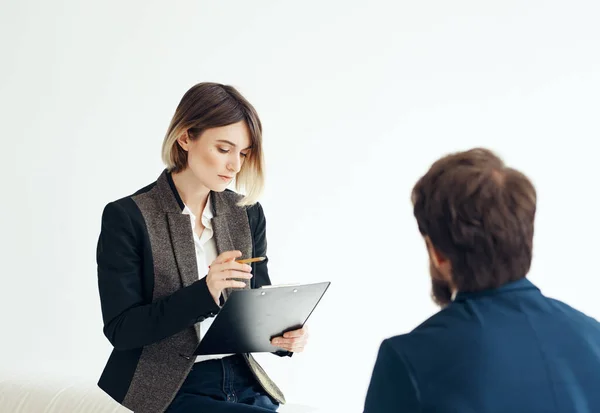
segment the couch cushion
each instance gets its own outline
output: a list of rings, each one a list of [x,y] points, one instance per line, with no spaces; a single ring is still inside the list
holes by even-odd
[[[79,378],[62,378],[40,375],[35,377],[0,378],[0,412],[21,413],[126,413],[131,412],[114,401],[99,388],[95,383]],[[306,406],[287,404],[278,409],[279,413],[318,413],[317,409]]]

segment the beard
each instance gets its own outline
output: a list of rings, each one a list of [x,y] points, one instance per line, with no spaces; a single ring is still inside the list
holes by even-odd
[[[452,302],[452,290],[451,286],[449,282],[445,280],[441,273],[436,269],[434,265],[430,261],[430,272],[432,285],[431,294],[432,299],[436,305],[437,305],[441,308],[444,308]]]

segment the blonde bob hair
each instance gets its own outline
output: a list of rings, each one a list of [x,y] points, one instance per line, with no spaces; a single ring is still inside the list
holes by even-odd
[[[250,132],[251,142],[251,150],[236,178],[236,191],[245,194],[239,203],[240,207],[256,203],[264,187],[264,164],[262,146],[262,125],[255,109],[234,87],[217,83],[203,82],[191,87],[183,96],[172,119],[162,145],[162,158],[169,172],[178,172],[187,169],[187,152],[181,148],[177,141],[178,137],[183,133],[187,131],[191,140],[200,139],[203,132],[208,129],[230,125],[241,121],[245,121]]]

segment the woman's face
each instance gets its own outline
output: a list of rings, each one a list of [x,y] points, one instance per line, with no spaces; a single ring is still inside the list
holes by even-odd
[[[199,138],[193,141],[185,134],[178,141],[182,148],[188,152],[188,167],[199,182],[212,191],[219,192],[224,191],[240,170],[246,157],[250,154],[251,139],[248,127],[245,121],[221,127],[211,128],[204,131]]]

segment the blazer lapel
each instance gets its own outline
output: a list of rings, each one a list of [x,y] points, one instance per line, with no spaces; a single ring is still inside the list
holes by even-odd
[[[250,258],[252,254],[252,237],[248,220],[246,209],[236,205],[239,195],[229,191],[219,193],[211,192],[211,201],[213,209],[213,219],[211,220],[218,254],[228,251],[234,250],[238,250],[242,252],[242,259]],[[250,289],[250,280],[238,279],[246,284],[246,289]],[[226,289],[223,293],[225,300],[229,296],[231,289]]]
[[[167,217],[173,250],[176,260],[179,273],[183,287],[189,286],[199,279],[199,275],[192,229],[191,227],[190,216],[180,213],[167,213]]]
[[[157,190],[159,201],[163,210],[166,214],[168,228],[171,244],[175,257],[178,271],[182,286],[186,287],[198,280],[198,272],[195,248],[192,229],[189,215],[182,214],[183,204],[166,171],[164,171],[157,181]]]

